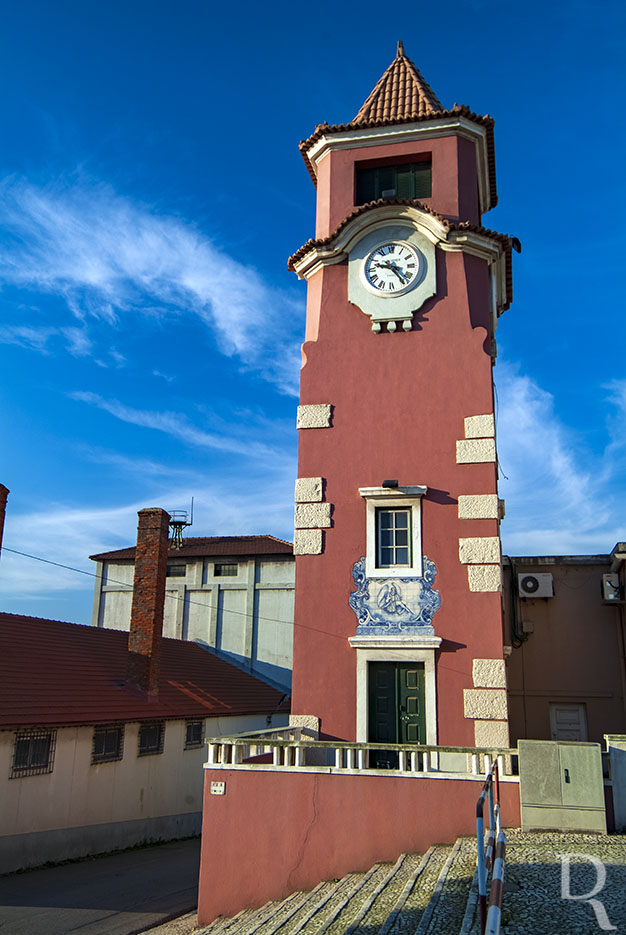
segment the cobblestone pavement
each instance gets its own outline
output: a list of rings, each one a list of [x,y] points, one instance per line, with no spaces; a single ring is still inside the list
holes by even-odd
[[[565,935],[599,935],[604,930],[626,935],[626,835],[612,835],[549,833],[527,833],[511,830],[506,832],[507,838],[502,922],[505,935],[552,935],[559,932]],[[588,901],[562,898],[562,855],[586,855],[570,857],[569,894],[573,896],[589,895],[599,901],[599,916]],[[475,920],[471,935],[477,935],[478,927]],[[565,891],[567,896],[568,881],[566,869]],[[606,880],[601,887],[603,872]],[[599,862],[594,864],[590,858],[594,858]]]

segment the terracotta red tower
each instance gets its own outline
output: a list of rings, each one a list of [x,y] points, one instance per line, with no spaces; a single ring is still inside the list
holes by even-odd
[[[317,190],[316,236],[290,257],[290,268],[307,281],[308,299],[299,411],[299,462],[295,514],[296,590],[293,698],[294,716],[319,716],[322,736],[347,740],[507,747],[508,733],[502,627],[500,523],[503,507],[498,498],[493,385],[496,322],[511,300],[511,252],[517,241],[481,227],[481,215],[496,204],[493,121],[459,105],[446,111],[399,43],[396,57],[353,120],[338,126],[320,125],[300,148]]]

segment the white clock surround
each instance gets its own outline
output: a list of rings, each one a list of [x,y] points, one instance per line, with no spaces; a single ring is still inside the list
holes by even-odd
[[[373,332],[380,332],[383,323],[387,323],[387,330],[394,331],[399,323],[405,332],[411,330],[413,315],[424,303],[436,293],[436,260],[434,242],[413,226],[402,222],[388,224],[371,229],[350,248],[348,270],[348,300],[371,318]],[[383,245],[405,241],[417,255],[419,264],[417,274],[408,288],[383,295],[369,284],[364,273],[366,263],[372,252]]]

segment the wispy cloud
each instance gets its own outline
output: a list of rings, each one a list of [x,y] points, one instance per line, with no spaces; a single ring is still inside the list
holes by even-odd
[[[161,214],[121,196],[102,183],[40,188],[13,177],[0,185],[0,225],[5,229],[5,247],[0,260],[0,281],[62,297],[73,317],[84,322],[94,317],[113,325],[123,315],[140,312],[147,314],[194,314],[212,330],[224,355],[236,356],[246,365],[257,369],[286,392],[294,393],[298,370],[298,350],[296,336],[302,325],[303,302],[267,284],[256,269],[237,260],[192,225],[175,216]]]
[[[273,534],[291,539],[293,518],[291,496],[296,465],[289,462],[281,466],[274,476],[267,476],[253,484],[228,482],[228,492],[204,478],[203,488],[188,480],[179,485],[153,487],[150,499],[102,508],[78,508],[57,503],[52,506],[18,514],[10,510],[10,497],[0,569],[0,598],[2,609],[89,623],[94,581],[95,565],[87,559],[89,555],[134,544],[136,537],[137,511],[147,506],[160,506],[169,510],[175,505],[187,505],[195,494],[195,521],[189,535]],[[7,549],[13,549],[58,563],[54,565],[16,554]],[[57,564],[71,566],[79,571],[61,568]]]
[[[616,540],[624,538],[626,523],[623,508],[623,489],[616,482],[622,468],[615,446],[608,435],[606,450],[596,453],[560,419],[552,396],[514,366],[499,361],[496,373],[499,403],[498,430],[498,450],[503,476],[500,481],[500,493],[506,498],[507,516],[502,525],[503,545],[508,554],[575,554],[610,551]],[[613,383],[613,402],[623,406],[621,418],[626,418],[626,386]]]
[[[25,326],[5,325],[0,331],[0,343],[11,344],[36,350],[44,353],[48,353],[48,345],[50,338],[58,333],[58,328],[35,326]]]
[[[163,432],[191,446],[208,448],[245,456],[274,460],[277,452],[269,446],[249,439],[240,440],[229,435],[214,433],[195,427],[184,414],[172,412],[159,412],[136,409],[115,400],[107,400],[95,393],[78,391],[69,394],[70,398],[97,407],[124,422]]]

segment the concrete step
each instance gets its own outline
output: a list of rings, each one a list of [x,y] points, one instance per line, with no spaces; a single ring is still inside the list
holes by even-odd
[[[458,843],[453,847],[441,845],[430,848],[426,855],[403,854],[394,864],[376,864],[366,873],[351,873],[339,880],[322,882],[310,892],[295,892],[283,901],[270,901],[261,908],[244,910],[230,919],[218,918],[210,925],[197,930],[195,935],[425,935],[435,915],[444,917],[443,909],[451,907],[450,895],[443,885],[448,881],[448,888],[456,878],[462,845]],[[461,916],[465,905],[464,897]]]
[[[362,900],[366,898],[365,891],[370,885],[373,878],[380,876],[383,865],[376,864],[365,874],[361,873],[349,875],[351,882],[342,892],[339,899],[331,899],[328,912],[325,913],[323,920],[314,917],[304,931],[309,935],[334,935],[337,930],[341,931],[342,922],[337,921],[341,918],[345,921],[345,913],[350,911],[350,907],[354,906],[354,915],[359,910]],[[351,915],[346,923],[350,921]]]
[[[384,887],[392,869],[392,864],[376,864],[364,877],[359,887],[355,889],[333,921],[325,926],[323,930],[323,935],[344,935],[350,928],[363,909],[367,911],[371,903],[375,898],[380,889]]]
[[[476,856],[475,843],[472,838],[459,838],[450,852],[442,868],[431,898],[417,929],[415,935],[458,935],[463,923],[469,893],[476,865]]]
[[[311,891],[301,891],[296,893],[291,897],[284,900],[274,914],[257,928],[252,935],[284,935],[289,925],[299,916],[305,917],[309,914],[313,914],[318,908],[326,893],[330,893],[334,888],[335,884],[321,883]]]
[[[378,885],[363,903],[358,913],[345,931],[344,935],[375,935],[379,930],[385,924],[396,907],[409,882],[413,877],[422,860],[421,856],[416,854],[403,854],[380,881]]]
[[[415,869],[398,898],[397,903],[380,929],[380,935],[415,935],[421,924],[442,870],[452,850],[452,845],[435,845],[429,849]]]
[[[326,881],[305,895],[306,897],[293,914],[289,912],[277,920],[281,924],[277,935],[296,935],[296,933],[305,932],[315,935],[320,932],[324,932],[342,910],[345,905],[359,889],[367,874],[352,873],[336,881]],[[265,927],[254,935],[267,935]],[[267,928],[271,928],[272,922],[268,920]],[[282,915],[278,910],[276,916]]]

